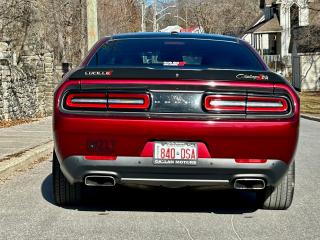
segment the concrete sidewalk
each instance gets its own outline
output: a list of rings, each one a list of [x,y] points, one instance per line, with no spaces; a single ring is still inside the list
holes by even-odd
[[[7,128],[0,128],[0,177],[5,173],[13,171],[17,169],[27,167],[27,165],[49,155],[52,151],[52,129],[51,125],[52,119],[51,117],[47,117],[31,123],[18,125]]]

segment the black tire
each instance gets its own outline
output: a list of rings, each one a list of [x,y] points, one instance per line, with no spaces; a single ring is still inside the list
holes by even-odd
[[[294,193],[295,177],[295,162],[293,161],[290,166],[286,174],[282,179],[278,186],[273,188],[267,188],[267,189],[260,192],[257,192],[257,198],[261,206],[261,208],[265,209],[274,210],[285,210],[289,208],[292,202]]]
[[[55,203],[58,205],[75,205],[79,203],[80,203],[81,197],[81,184],[79,183],[74,184],[70,184],[63,174],[60,168],[60,165],[56,155],[54,151],[53,154],[52,168],[53,184],[53,192]]]

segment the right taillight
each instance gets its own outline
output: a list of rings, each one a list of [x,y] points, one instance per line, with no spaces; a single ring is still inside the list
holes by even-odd
[[[289,107],[288,108],[288,103],[286,99],[285,98],[277,97],[264,97],[248,96],[246,106],[246,111],[249,112],[255,112],[259,113],[264,112],[276,112],[278,113],[287,112]]]
[[[216,95],[207,95],[204,100],[204,107],[207,111],[211,112],[222,113],[258,113],[256,114],[263,113],[269,114],[276,113],[285,113],[289,111],[289,104],[287,98],[279,96],[264,96],[226,95],[214,94]]]
[[[245,111],[246,97],[244,96],[223,95],[210,95],[205,97],[205,106],[206,110],[220,112],[243,112]]]

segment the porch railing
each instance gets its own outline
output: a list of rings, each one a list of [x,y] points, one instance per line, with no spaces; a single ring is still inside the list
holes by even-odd
[[[279,70],[284,69],[282,68],[290,67],[292,64],[291,60],[291,56],[287,56],[283,57],[280,55],[263,55],[262,57],[263,59],[270,68],[276,71]]]

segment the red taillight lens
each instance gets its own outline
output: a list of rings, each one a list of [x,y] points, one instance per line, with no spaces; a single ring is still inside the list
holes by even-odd
[[[248,96],[247,101],[247,106],[246,111],[249,112],[286,112],[288,109],[288,103],[286,99],[285,98],[275,97],[260,97]]]
[[[266,163],[267,161],[267,159],[237,159],[239,158],[235,159],[235,162],[238,163]]]
[[[111,94],[103,93],[69,93],[66,98],[65,103],[66,107],[72,109],[116,109],[130,109],[135,110],[133,109],[141,110],[148,109],[150,105],[150,98],[148,94],[122,93],[109,93]]]
[[[111,109],[148,109],[150,105],[150,98],[148,94],[129,94],[115,93],[111,93],[113,94],[108,94],[108,108]]]
[[[117,159],[117,157],[115,156],[85,156],[85,159],[88,160],[94,160],[109,161],[113,161]]]
[[[249,113],[284,113],[288,111],[289,107],[288,100],[283,97],[245,96],[232,95],[209,95],[205,97],[204,104],[206,111],[220,112]]]
[[[100,109],[107,108],[107,95],[103,93],[71,93],[67,96],[66,101],[66,106],[72,108],[89,108]]]
[[[238,112],[245,111],[246,97],[244,96],[221,95],[220,95],[210,95],[205,97],[205,106],[206,110],[211,111],[223,112],[228,111],[233,111]]]

